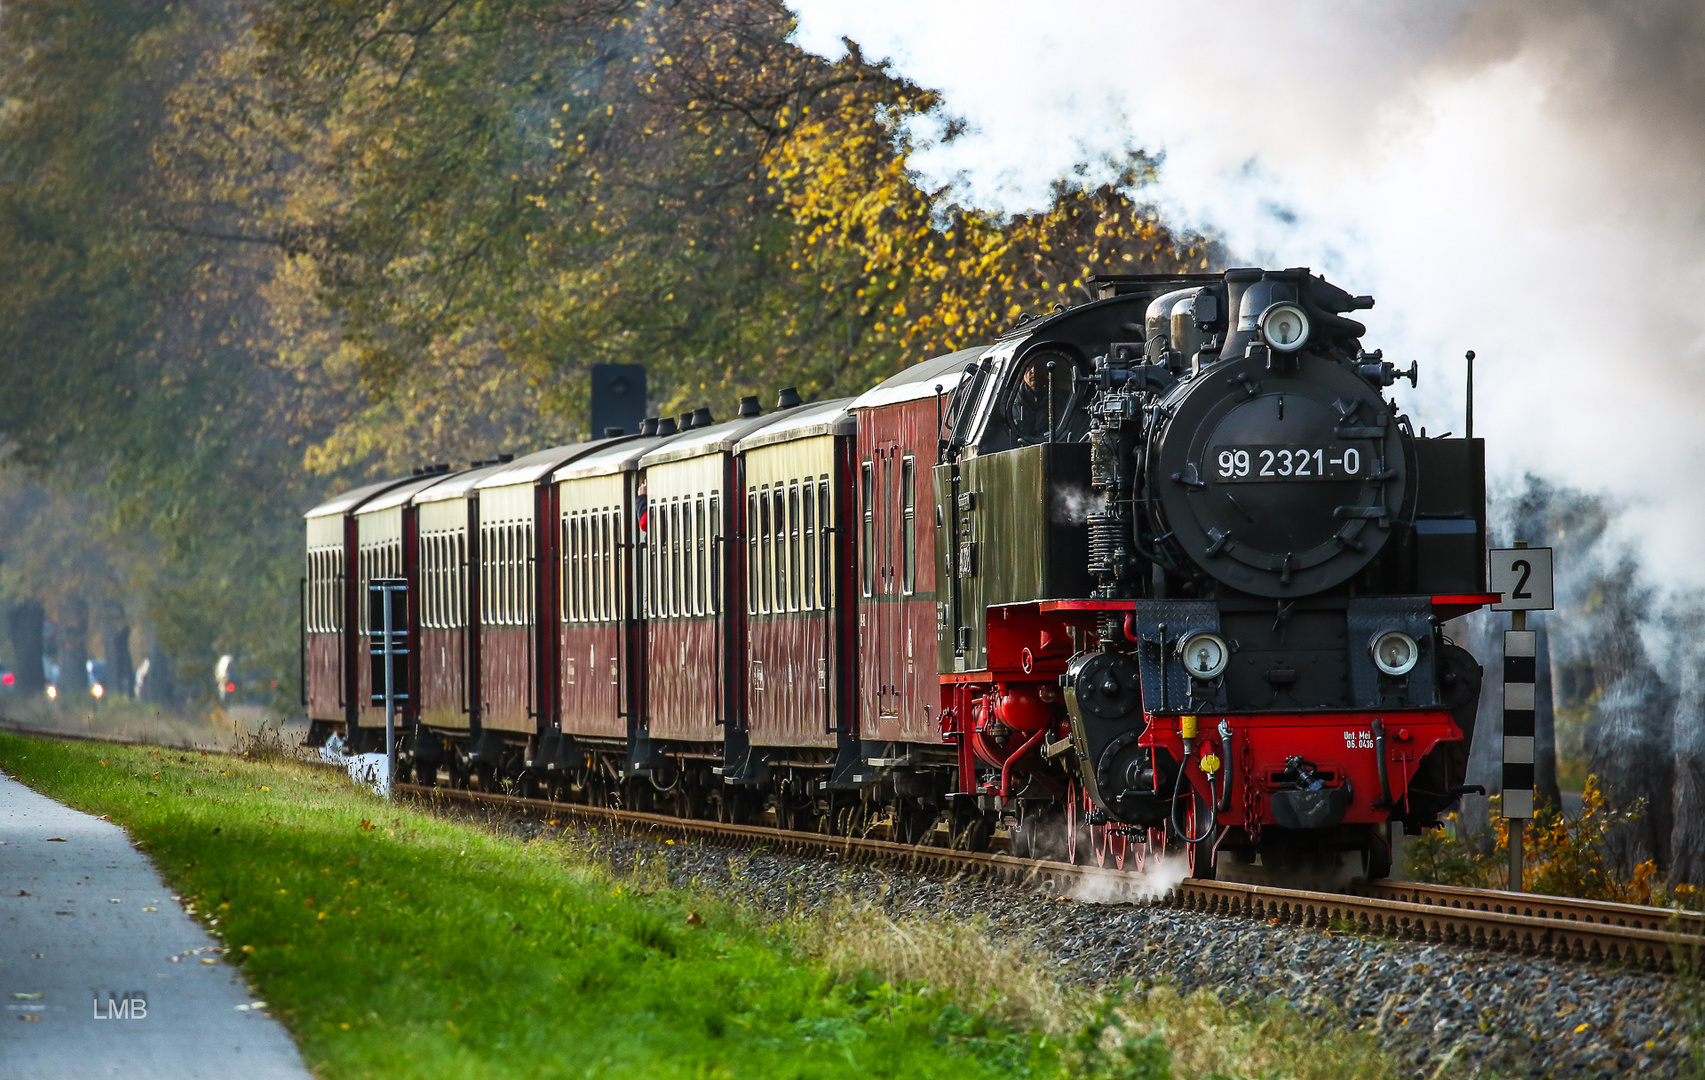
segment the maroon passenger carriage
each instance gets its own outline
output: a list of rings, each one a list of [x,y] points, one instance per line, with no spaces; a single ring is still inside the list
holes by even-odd
[[[408,631],[410,642],[418,639],[419,626],[417,574],[418,562],[416,497],[446,479],[450,466],[436,465],[423,470],[424,475],[395,486],[365,502],[355,514],[356,571],[354,597],[358,662],[353,675],[355,726],[348,730],[347,741],[353,752],[380,751],[385,747],[385,708],[373,704],[372,670],[367,647],[369,624],[368,586],[376,578],[403,578],[410,582],[404,611],[394,613]],[[419,667],[411,665],[408,687],[399,688],[402,695],[396,714],[399,733],[406,736],[416,717]]]
[[[819,802],[839,764],[850,768],[858,759],[855,651],[843,646],[854,638],[854,549],[841,525],[851,517],[854,423],[847,398],[807,406],[794,406],[734,445],[739,490],[744,491],[744,587],[736,608],[745,621],[742,692],[747,704],[742,719],[749,751],[744,777],[769,789],[777,822],[785,827],[809,827],[819,816]],[[823,800],[822,810],[849,810],[850,800]]]
[[[366,485],[335,496],[305,513],[307,557],[302,587],[302,702],[310,723],[310,739],[317,745],[335,731],[341,733],[354,721],[357,694],[352,682],[365,658],[365,645],[348,629],[356,625],[358,597],[349,584],[357,575],[356,512],[370,500],[411,479],[404,477]]]
[[[477,504],[477,627],[472,668],[476,674],[475,695],[478,703],[467,739],[449,759],[455,772],[465,770],[471,786],[491,790],[500,774],[523,771],[537,750],[539,735],[557,724],[559,553],[555,487],[550,478],[557,469],[621,440],[605,439],[539,451],[508,462],[474,485]]]
[[[713,810],[726,819],[744,818],[752,808],[751,790],[767,781],[762,755],[753,756],[747,736],[746,649],[744,538],[749,527],[735,467],[734,447],[741,439],[773,422],[749,397],[735,421],[711,424],[709,409],[694,414],[694,428],[645,455],[639,463],[647,489],[645,526],[641,535],[642,603],[646,619],[645,708],[640,729],[650,756],[633,764],[692,813]]]
[[[637,508],[640,500],[640,459],[676,437],[674,432],[621,440],[557,469],[552,478],[556,488],[557,534],[560,568],[558,597],[557,724],[545,726],[533,764],[534,773],[552,794],[604,802],[635,771],[635,760],[650,760],[646,736],[646,609],[642,599],[644,565]]]
[[[429,732],[435,730],[467,736],[479,711],[477,670],[479,578],[473,571],[477,564],[478,510],[477,486],[512,460],[506,455],[489,462],[477,462],[468,470],[447,477],[414,495],[418,558],[413,582],[419,611],[417,643],[418,675],[414,680],[417,696],[416,718]],[[440,740],[415,736],[405,742],[404,758],[422,782],[431,782],[446,759]]]

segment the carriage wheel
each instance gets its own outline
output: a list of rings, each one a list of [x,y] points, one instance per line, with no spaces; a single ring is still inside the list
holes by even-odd
[[[898,840],[904,844],[919,845],[926,843],[933,833],[938,815],[937,808],[932,804],[916,805],[902,799],[895,807],[894,818]]]

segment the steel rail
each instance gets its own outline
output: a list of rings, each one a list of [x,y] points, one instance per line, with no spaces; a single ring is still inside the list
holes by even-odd
[[[1537,894],[1437,885],[1405,881],[1389,880],[1353,886],[1349,891],[1362,895],[1412,903],[1563,920],[1592,922],[1638,929],[1670,930],[1692,935],[1705,935],[1705,912]]]
[[[961,877],[1036,888],[1050,893],[1082,896],[1327,930],[1378,934],[1409,940],[1664,971],[1695,964],[1705,943],[1705,913],[1396,881],[1360,886],[1345,892],[1320,892],[1189,878],[1166,888],[1151,887],[1138,872],[900,843],[864,837],[827,835],[440,787],[397,784],[397,792],[424,802],[454,803],[615,825],[720,847],[752,848],[811,857],[829,855],[860,864],[891,866],[935,876]]]

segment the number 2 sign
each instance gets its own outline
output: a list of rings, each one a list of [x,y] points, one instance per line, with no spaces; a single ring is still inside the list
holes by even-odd
[[[1494,549],[1489,552],[1490,588],[1503,599],[1492,605],[1492,610],[1506,611],[1549,610],[1554,608],[1552,548],[1515,548],[1510,549]]]

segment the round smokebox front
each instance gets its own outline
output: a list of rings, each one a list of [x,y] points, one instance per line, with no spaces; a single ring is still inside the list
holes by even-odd
[[[1405,498],[1406,470],[1401,436],[1388,407],[1366,382],[1332,361],[1304,355],[1292,372],[1272,372],[1257,358],[1217,364],[1177,388],[1163,405],[1148,457],[1150,489],[1176,542],[1190,559],[1216,579],[1243,592],[1272,597],[1309,595],[1342,583],[1364,567],[1382,548]]]

